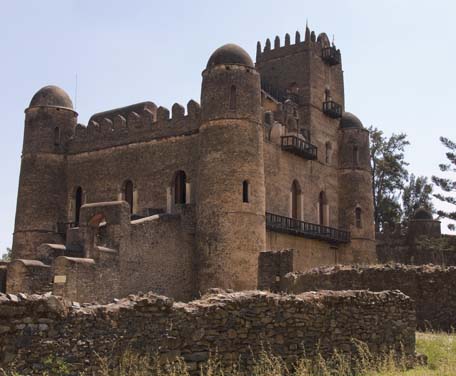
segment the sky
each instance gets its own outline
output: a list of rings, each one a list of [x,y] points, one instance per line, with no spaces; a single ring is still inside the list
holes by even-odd
[[[345,82],[346,110],[355,113],[367,127],[373,124],[387,134],[405,132],[411,144],[405,152],[410,171],[417,175],[431,176],[439,173],[438,164],[445,161],[445,148],[439,143],[439,135],[456,140],[454,113],[456,106],[456,34],[454,29],[455,1],[363,0],[280,0],[181,1],[53,0],[0,0],[0,82],[3,88],[0,92],[1,127],[0,140],[0,171],[3,182],[0,186],[0,254],[11,245],[17,194],[23,133],[24,111],[36,91],[48,84],[60,86],[70,95],[79,114],[78,123],[87,124],[90,114],[147,100],[170,109],[175,102],[185,105],[190,99],[199,100],[202,71],[211,53],[226,42],[240,44],[254,59],[257,42],[280,35],[282,42],[287,32],[293,37],[297,29],[304,35],[306,21],[315,33],[326,32],[341,50]]]

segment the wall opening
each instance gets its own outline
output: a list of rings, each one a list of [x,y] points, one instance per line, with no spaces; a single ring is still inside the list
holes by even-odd
[[[60,128],[58,127],[57,126],[54,130],[54,145],[56,146],[60,145]]]
[[[236,109],[237,101],[236,94],[237,96],[236,90],[236,86],[234,85],[232,85],[230,89],[230,99],[229,106],[230,110],[234,110]]]
[[[249,201],[249,185],[248,181],[244,180],[242,185],[243,189],[242,194],[242,198],[244,203],[248,203]]]
[[[302,203],[301,196],[302,198],[301,192],[301,188],[298,181],[294,180],[291,187],[291,216],[292,218],[301,220],[301,207]]]
[[[332,146],[330,142],[329,141],[325,143],[325,162],[326,164],[330,164],[331,162],[331,158]]]
[[[321,191],[319,195],[318,205],[319,219],[319,224],[321,225],[325,225],[328,221],[327,214],[324,212],[326,212],[327,202],[326,195],[324,191]]]
[[[80,211],[82,204],[83,196],[83,192],[81,187],[79,187],[76,189],[75,198],[75,213],[74,222],[76,227],[80,226],[79,225],[80,215]]]
[[[133,184],[131,180],[127,180],[124,184],[123,195],[123,200],[127,202],[130,206],[130,213],[133,213],[133,195],[134,189]]]
[[[353,166],[356,167],[359,165],[359,149],[357,145],[354,145],[353,148],[352,153],[353,151]]]
[[[355,222],[356,228],[362,228],[362,212],[361,208],[357,207],[355,210]]]
[[[181,170],[176,172],[174,180],[174,203],[177,204],[186,204],[186,175],[184,171]]]

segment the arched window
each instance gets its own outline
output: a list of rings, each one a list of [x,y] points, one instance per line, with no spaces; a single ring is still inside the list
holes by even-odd
[[[186,202],[186,175],[184,171],[180,170],[180,171],[176,172],[174,180],[174,200],[175,204],[185,204]]]
[[[325,225],[327,218],[325,218],[325,211],[327,202],[325,193],[322,190],[319,195],[318,205],[319,219],[319,224],[321,225]]]
[[[355,224],[357,228],[362,228],[362,212],[361,208],[357,207],[355,210]]]
[[[359,150],[357,145],[354,145],[353,148],[353,166],[355,167],[359,165]]]
[[[58,127],[57,126],[54,130],[54,145],[56,146],[60,145],[60,128]]]
[[[242,198],[244,203],[248,203],[249,201],[249,185],[248,181],[244,180],[242,185],[243,189],[242,194]]]
[[[301,219],[301,189],[299,184],[297,180],[294,180],[291,187],[291,217],[295,219]]]
[[[79,227],[80,214],[80,210],[82,205],[83,193],[81,186],[76,189],[75,196],[75,215],[74,220],[76,228],[78,225]]]
[[[329,141],[325,143],[325,163],[329,164],[331,160],[331,153],[332,147],[330,142]]]
[[[232,85],[230,89],[230,99],[229,106],[230,110],[234,110],[236,109],[237,101],[236,94],[236,86]]]
[[[127,180],[124,184],[123,195],[123,200],[127,202],[130,206],[130,212],[133,213],[133,193],[134,189],[133,184],[131,180]]]

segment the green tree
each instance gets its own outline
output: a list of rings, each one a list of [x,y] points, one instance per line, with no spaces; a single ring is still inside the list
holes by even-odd
[[[8,247],[7,246],[6,252],[7,253],[5,253],[1,256],[0,261],[11,261],[12,257],[12,249]]]
[[[407,163],[404,158],[404,149],[409,143],[406,134],[402,133],[398,134],[393,134],[389,137],[385,136],[381,130],[371,126],[369,129],[370,133],[370,146],[372,173],[372,183],[374,206],[374,215],[376,230],[380,231],[384,222],[393,224],[401,220],[402,210],[399,199],[402,189],[408,178]]]
[[[407,220],[412,217],[414,213],[418,208],[423,207],[429,211],[434,212],[434,207],[432,201],[433,186],[429,181],[428,183],[428,178],[424,176],[415,177],[415,175],[411,174],[408,180],[408,183],[403,187],[402,197],[403,219]]]
[[[432,182],[444,192],[442,193],[433,194],[436,198],[443,202],[450,204],[450,207],[455,207],[455,209],[447,211],[445,210],[441,210],[437,211],[438,215],[456,222],[456,199],[455,195],[456,189],[456,181],[451,179],[451,174],[450,177],[442,177],[432,176]],[[446,157],[450,163],[444,164],[440,164],[439,167],[442,172],[449,173],[456,173],[456,143],[445,137],[440,137],[440,141],[448,150],[446,153]],[[449,229],[453,230],[456,228],[453,222],[448,225]]]

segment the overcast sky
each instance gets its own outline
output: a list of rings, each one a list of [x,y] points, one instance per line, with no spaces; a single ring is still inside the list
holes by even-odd
[[[2,127],[0,141],[1,173],[0,198],[0,253],[11,244],[14,221],[23,133],[24,110],[35,92],[43,86],[51,84],[60,86],[70,94],[79,114],[79,122],[85,124],[93,113],[146,100],[170,108],[175,101],[185,105],[192,98],[199,102],[201,73],[211,52],[224,43],[237,43],[247,50],[254,59],[257,40],[264,41],[279,35],[283,43],[285,32],[293,36],[297,29],[304,35],[306,20],[316,33],[326,32],[341,50],[345,77],[346,109],[356,114],[366,126],[374,125],[389,134],[393,132],[406,132],[411,142],[406,154],[412,173],[429,176],[438,173],[438,164],[444,161],[445,150],[437,138],[443,135],[455,140],[456,78],[454,66],[456,62],[455,1],[397,1],[336,0],[314,1],[261,0],[138,1],[64,0],[47,1],[0,0],[0,42],[1,51],[0,70]],[[78,81],[76,98],[76,76]]]

